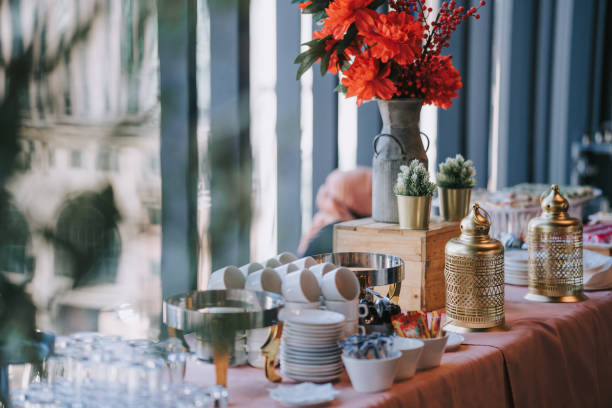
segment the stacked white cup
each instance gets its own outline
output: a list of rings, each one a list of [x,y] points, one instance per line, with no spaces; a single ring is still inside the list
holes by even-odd
[[[277,273],[282,277],[282,294],[285,298],[285,306],[280,317],[282,321],[285,313],[298,310],[313,309],[318,309],[320,305],[321,288],[315,274],[308,269],[312,262],[317,263],[310,257],[297,259],[276,269]]]
[[[343,335],[346,337],[355,334],[359,331],[358,319],[367,315],[367,306],[359,304],[359,297],[360,287],[359,282],[355,274],[350,269],[329,264],[322,264],[317,267],[313,267],[321,285],[325,306],[328,310],[337,312],[343,314],[346,318],[345,329]]]
[[[343,336],[349,336],[358,332],[358,318],[367,315],[366,305],[360,305],[358,297],[360,288],[356,275],[349,269],[329,263],[318,263],[311,257],[298,258],[290,253],[285,252],[261,262],[253,262],[240,267],[228,266],[220,269],[211,274],[208,284],[208,289],[236,289],[245,288],[249,290],[268,291],[282,294],[285,299],[285,305],[279,316],[282,321],[285,313],[301,310],[321,308],[321,296],[323,297],[325,309],[343,314],[347,319]],[[268,328],[249,331],[247,343],[249,354],[249,364],[262,368],[264,361],[259,350],[267,338]]]

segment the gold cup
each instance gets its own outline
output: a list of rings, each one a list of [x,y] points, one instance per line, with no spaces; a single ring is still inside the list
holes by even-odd
[[[440,216],[446,221],[457,221],[462,219],[468,214],[471,194],[471,188],[460,188],[456,189],[452,188],[446,188],[438,187],[440,206]]]
[[[409,196],[397,195],[399,222],[401,229],[426,230],[429,224],[432,196]]]

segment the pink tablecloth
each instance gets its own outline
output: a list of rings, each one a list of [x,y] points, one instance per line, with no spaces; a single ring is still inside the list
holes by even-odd
[[[361,407],[549,407],[612,407],[612,291],[588,292],[589,300],[578,304],[543,304],[524,301],[525,288],[506,286],[506,319],[511,328],[508,332],[471,334],[465,335],[466,342],[459,351],[445,354],[440,367],[419,373],[410,380],[397,383],[387,392],[375,394],[363,394],[354,392],[345,374],[334,386],[342,392],[332,406]],[[268,389],[277,386],[267,381],[262,370],[246,367],[230,369],[228,381],[231,406],[240,407],[275,407],[279,405],[268,397]],[[214,380],[213,366],[197,362],[189,366],[187,376],[190,381],[200,384],[212,384]]]

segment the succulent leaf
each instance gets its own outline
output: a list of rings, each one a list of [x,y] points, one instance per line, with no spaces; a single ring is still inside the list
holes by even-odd
[[[437,174],[437,182],[439,187],[444,188],[472,188],[475,184],[475,169],[471,160],[465,160],[462,155],[457,154],[455,158],[448,157],[444,162],[439,164],[439,171]]]
[[[404,165],[400,166],[400,171],[398,174],[396,183],[394,187],[394,191],[396,195],[415,196],[432,196],[436,186],[436,184],[429,181],[429,173],[423,164],[416,159],[415,159],[410,162],[408,166]]]

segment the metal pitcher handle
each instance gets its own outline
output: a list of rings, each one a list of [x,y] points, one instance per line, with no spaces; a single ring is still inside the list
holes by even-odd
[[[373,149],[376,156],[378,156],[377,145],[377,143],[380,137],[386,136],[392,138],[400,147],[400,149],[403,157],[405,154],[403,146],[399,140],[394,136],[390,134],[382,133],[376,136],[373,141]],[[427,146],[425,149],[426,154],[430,146],[430,140],[429,138],[424,132],[420,131],[419,133],[426,138],[427,142]]]
[[[420,131],[420,135],[422,135],[426,138],[427,142],[427,147],[425,149],[426,154],[430,146],[430,140],[429,138],[424,132]]]
[[[405,154],[403,146],[399,140],[394,136],[390,134],[382,133],[376,136],[373,141],[373,149],[376,156],[378,156],[377,145],[377,143],[380,137],[386,136],[391,138],[399,145],[401,152],[402,156],[405,156]]]

